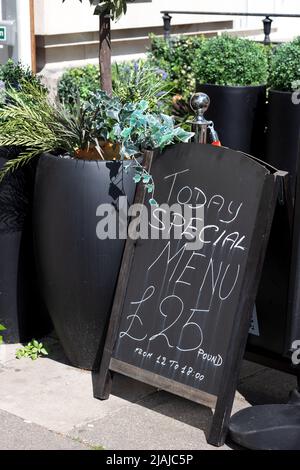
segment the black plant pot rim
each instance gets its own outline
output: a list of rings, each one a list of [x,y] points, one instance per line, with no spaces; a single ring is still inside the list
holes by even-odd
[[[235,90],[239,90],[246,89],[244,90],[255,89],[266,88],[267,86],[266,84],[256,85],[249,85],[245,86],[235,85],[219,85],[207,83],[199,83],[198,81],[198,86],[202,86],[214,88],[225,88]]]
[[[77,158],[69,154],[64,154],[66,155],[59,154],[57,155],[51,152],[45,152],[41,154],[41,157],[45,156],[48,157],[59,160],[76,162],[79,164],[105,164],[109,163],[128,164],[133,161],[133,158],[121,160],[92,160],[94,159],[89,160]],[[135,158],[139,161],[142,156],[142,153],[138,153],[140,154],[136,154]]]
[[[270,88],[269,91],[269,93],[278,94],[280,94],[284,96],[292,95],[295,92],[291,91],[286,91],[278,90]]]

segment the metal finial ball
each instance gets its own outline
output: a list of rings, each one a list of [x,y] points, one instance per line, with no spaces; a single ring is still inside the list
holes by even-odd
[[[191,107],[193,111],[199,113],[200,111],[202,115],[206,112],[209,107],[210,103],[210,99],[208,95],[204,93],[195,93],[192,97],[190,103]]]

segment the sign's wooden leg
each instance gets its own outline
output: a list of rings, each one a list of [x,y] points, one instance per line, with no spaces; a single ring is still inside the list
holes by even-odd
[[[113,373],[109,370],[108,369],[106,374],[94,373],[93,374],[93,394],[95,398],[102,400],[106,400],[109,398],[111,391],[112,385]]]

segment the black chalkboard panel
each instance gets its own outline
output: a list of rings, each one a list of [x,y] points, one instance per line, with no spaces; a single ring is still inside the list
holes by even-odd
[[[274,210],[277,191],[276,179],[278,175],[247,155],[227,149],[195,144],[179,144],[161,153],[147,154],[146,159],[156,184],[156,199],[160,208],[151,207],[158,212],[164,203],[192,209],[202,209],[203,227],[196,233],[203,244],[192,249],[188,242],[191,238],[186,234],[180,239],[175,239],[173,226],[170,239],[164,239],[161,233],[154,238],[127,242],[102,363],[95,381],[94,393],[97,398],[107,398],[109,390],[107,369],[119,372],[215,409],[214,419],[209,439],[212,444],[221,445],[224,441],[234,395],[239,366],[244,350],[265,250]],[[148,197],[140,185],[136,202],[147,201]],[[192,226],[193,212],[188,212],[191,221],[185,220],[184,227]],[[180,220],[173,218],[174,225],[180,225]],[[163,227],[158,222],[156,227]]]

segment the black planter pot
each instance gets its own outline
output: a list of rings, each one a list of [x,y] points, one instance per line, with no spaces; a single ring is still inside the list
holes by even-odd
[[[267,120],[266,147],[266,161],[278,169],[288,171],[290,185],[284,193],[285,204],[277,203],[270,239],[257,298],[257,310],[260,336],[249,336],[248,348],[249,352],[264,357],[275,355],[274,365],[283,363],[286,370],[294,369],[290,357],[290,349],[294,340],[298,340],[300,328],[299,290],[300,268],[299,258],[300,242],[299,230],[300,226],[299,196],[300,192],[299,166],[300,148],[300,105],[293,104],[292,93],[271,90],[269,94]]]
[[[266,86],[222,86],[206,84],[201,85],[197,84],[197,91],[205,93],[210,97],[211,103],[209,108],[205,116],[208,120],[212,120],[219,135],[222,145],[231,148],[235,150],[239,150],[257,157],[263,160],[264,152],[265,114],[266,104]]]
[[[270,90],[268,102],[267,123],[266,146],[266,161],[277,168],[290,172],[292,194],[294,197],[295,189],[296,175],[299,167],[300,147],[300,104],[297,105],[292,102],[292,93]]]
[[[39,292],[36,270],[34,260],[31,223],[31,215],[34,180],[34,166],[30,166],[20,169],[7,176],[0,185],[0,317],[0,321],[6,328],[4,335],[4,342],[9,343],[25,342],[34,338],[39,338],[52,331],[52,326]],[[0,152],[0,169],[5,164],[8,158],[15,158],[18,154],[17,150],[2,148]]]
[[[34,201],[34,227],[36,256],[40,281],[45,301],[58,336],[68,358],[73,365],[85,369],[92,370],[96,368],[102,351],[124,247],[126,240],[98,240],[96,233],[96,226],[100,219],[96,214],[97,207],[101,204],[114,204],[117,208],[119,196],[127,195],[128,203],[132,203],[136,188],[131,170],[126,174],[123,170],[123,164],[116,162],[106,162],[84,161],[45,154],[40,159],[37,171]]]

